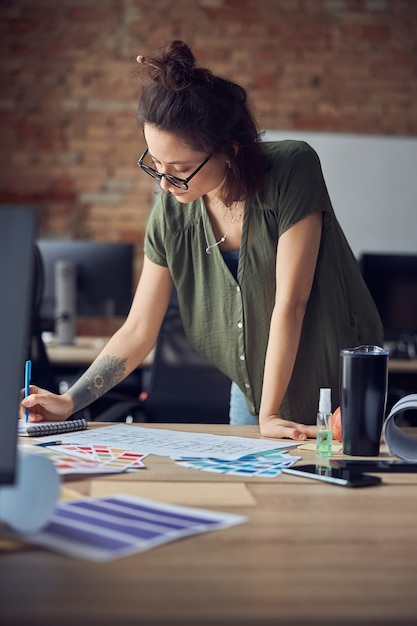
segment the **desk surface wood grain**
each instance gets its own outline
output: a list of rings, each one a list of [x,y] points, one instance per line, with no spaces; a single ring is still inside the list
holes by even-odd
[[[0,554],[0,622],[6,625],[58,626],[64,624],[89,625],[187,625],[191,626],[333,625],[411,626],[417,622],[417,474],[382,475],[383,485],[362,489],[348,489],[287,475],[271,479],[241,479],[180,468],[168,458],[151,456],[146,459],[148,469],[117,478],[122,493],[124,481],[173,481],[173,488],[180,482],[244,482],[257,505],[222,506],[220,510],[248,515],[248,521],[239,526],[178,541],[141,554],[104,564],[91,563],[28,547]],[[161,425],[165,428],[259,437],[257,427],[233,427],[225,425]],[[66,482],[72,491],[88,494],[91,480]],[[294,450],[307,462],[315,460],[314,452]],[[387,457],[386,449],[382,447],[381,456]]]
[[[54,338],[44,343],[48,357],[53,366],[80,367],[88,367],[99,354],[110,338],[108,337],[79,336],[74,339],[74,343],[68,345],[58,344]],[[143,368],[148,368],[152,365],[154,356],[154,351],[153,349],[140,366]]]

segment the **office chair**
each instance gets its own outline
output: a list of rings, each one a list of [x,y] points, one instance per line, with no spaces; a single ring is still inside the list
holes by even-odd
[[[38,246],[34,244],[34,270],[32,300],[32,306],[30,326],[29,344],[27,352],[27,358],[32,360],[32,381],[37,385],[55,393],[59,393],[58,384],[54,375],[53,369],[49,360],[42,337],[42,329],[40,315],[40,309],[42,301],[44,288],[44,271],[42,259]]]
[[[230,386],[232,382],[192,348],[185,335],[180,315],[175,291],[160,330],[155,350],[155,356],[148,380],[137,401],[126,399],[117,403],[98,417],[98,421],[121,421],[121,415],[129,414],[134,422],[167,423],[229,423]]]

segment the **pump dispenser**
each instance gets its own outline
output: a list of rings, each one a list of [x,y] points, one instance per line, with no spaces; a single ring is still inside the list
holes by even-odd
[[[331,389],[327,388],[321,388],[320,391],[319,404],[319,408],[317,416],[317,427],[316,450],[317,456],[327,457],[332,455],[332,423],[331,400]]]

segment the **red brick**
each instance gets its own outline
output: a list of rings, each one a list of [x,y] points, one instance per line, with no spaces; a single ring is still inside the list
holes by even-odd
[[[245,85],[263,128],[291,129],[351,133],[417,135],[417,72],[416,51],[417,13],[415,0],[389,0],[379,5],[361,0],[342,0],[333,11],[323,0],[192,0],[149,0],[117,2],[109,0],[43,2],[20,0],[5,7],[0,22],[3,55],[0,76],[0,121],[2,128],[0,183],[0,201],[38,205],[43,234],[137,241],[137,268],[141,267],[144,228],[153,202],[154,183],[136,169],[136,162],[145,144],[135,118],[136,99],[141,85],[136,75],[135,55],[145,53],[171,38],[182,38],[190,43],[199,62]],[[86,198],[121,198],[117,205],[81,203]]]

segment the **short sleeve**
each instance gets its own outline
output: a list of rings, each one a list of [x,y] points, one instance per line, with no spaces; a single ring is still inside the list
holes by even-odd
[[[279,211],[279,236],[296,223],[313,212],[319,211],[333,213],[333,212],[318,156],[314,150],[307,144],[303,142],[296,142],[296,148],[286,161],[280,178],[278,203]]]
[[[145,234],[144,249],[144,253],[148,259],[158,265],[166,267],[168,266],[165,247],[166,231],[165,215],[162,197],[154,205],[148,220]]]

